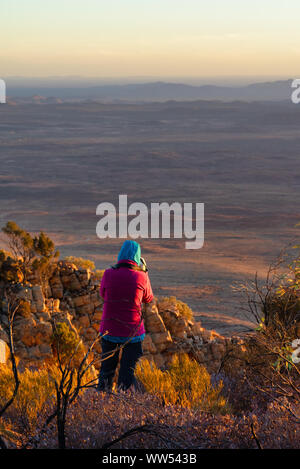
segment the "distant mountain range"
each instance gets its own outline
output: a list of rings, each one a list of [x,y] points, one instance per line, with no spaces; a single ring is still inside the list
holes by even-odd
[[[78,100],[123,101],[129,102],[148,101],[189,100],[213,100],[232,101],[236,100],[247,101],[277,101],[290,100],[292,91],[291,85],[292,79],[272,82],[256,83],[244,86],[230,86],[204,85],[196,86],[187,84],[166,82],[139,83],[137,84],[121,84],[81,87],[54,86],[52,87],[36,87],[24,86],[14,83],[11,86],[8,80],[7,85],[7,94],[10,99],[22,98],[26,101],[33,98],[33,102],[60,102],[60,100]]]

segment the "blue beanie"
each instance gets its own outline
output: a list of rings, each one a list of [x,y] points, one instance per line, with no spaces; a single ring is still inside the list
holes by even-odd
[[[118,256],[118,262],[122,260],[130,260],[135,262],[139,265],[140,264],[141,252],[141,248],[139,244],[135,241],[130,240],[126,240],[123,244]]]

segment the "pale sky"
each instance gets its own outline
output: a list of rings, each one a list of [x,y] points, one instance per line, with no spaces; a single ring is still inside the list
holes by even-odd
[[[300,0],[294,0],[75,0],[1,0],[0,11],[1,24],[0,33],[0,77],[15,76],[52,76],[77,75],[95,77],[152,76],[259,76],[286,76],[291,78],[300,74]]]

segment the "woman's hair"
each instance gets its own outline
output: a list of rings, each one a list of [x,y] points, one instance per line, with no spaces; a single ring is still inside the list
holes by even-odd
[[[130,240],[126,240],[123,244],[119,253],[118,258],[118,262],[122,260],[129,260],[133,261],[138,265],[140,264],[141,256],[141,249],[140,245],[136,241]]]

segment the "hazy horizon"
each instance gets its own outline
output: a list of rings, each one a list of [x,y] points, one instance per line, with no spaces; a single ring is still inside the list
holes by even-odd
[[[28,76],[17,75],[13,76],[2,76],[1,78],[7,81],[23,82],[23,85],[33,82],[47,82],[51,83],[68,81],[77,85],[78,82],[87,83],[98,83],[102,85],[107,84],[129,84],[155,82],[165,82],[185,84],[197,86],[206,85],[241,86],[245,86],[250,84],[266,82],[285,81],[296,78],[288,75],[282,76],[271,76],[267,75],[257,76],[214,76],[210,77],[192,76],[161,76],[157,75],[147,76],[125,76],[115,77],[75,75],[38,76]]]
[[[290,0],[288,9],[280,0],[255,0],[241,2],[237,0],[212,0],[208,3],[197,0],[187,0],[184,5],[180,0],[151,1],[137,0],[106,2],[95,0],[54,0],[50,3],[40,2],[36,0],[4,0],[1,9],[2,24],[0,34],[1,46],[1,76],[34,76],[77,75],[110,77],[116,79],[127,76],[186,77],[257,76],[278,76],[282,70],[288,70],[288,76],[295,77],[300,74],[300,51],[297,46],[300,34],[298,23],[300,4],[294,0]]]

